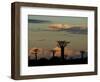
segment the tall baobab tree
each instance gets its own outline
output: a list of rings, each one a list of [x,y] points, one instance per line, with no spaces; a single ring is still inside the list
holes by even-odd
[[[58,44],[56,45],[61,48],[61,57],[63,61],[64,59],[64,49],[67,45],[67,44],[71,43],[69,41],[65,42],[67,41],[57,41]]]
[[[37,54],[39,51],[39,49],[37,48],[32,51],[34,51],[36,62],[37,60]]]
[[[53,57],[55,57],[56,50],[52,49],[54,50],[49,50],[53,53]]]
[[[80,51],[81,55],[82,60],[84,57],[84,53],[86,52],[82,50]]]

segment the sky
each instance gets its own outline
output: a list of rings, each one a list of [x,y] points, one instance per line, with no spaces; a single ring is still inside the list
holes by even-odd
[[[36,48],[38,48],[40,50],[39,55],[39,57],[47,57],[47,58],[51,56],[50,50],[55,49],[59,51],[55,52],[57,53],[55,54],[59,56],[60,52],[60,48],[57,47],[57,41],[61,40],[70,41],[70,45],[69,43],[68,46],[65,47],[65,54],[70,55],[68,56],[73,55],[79,55],[79,51],[82,50],[87,51],[87,31],[88,27],[87,29],[88,24],[87,26],[88,21],[87,17],[78,17],[62,16],[50,16],[34,15],[29,15],[28,18],[28,43],[29,55],[31,55],[30,52]]]

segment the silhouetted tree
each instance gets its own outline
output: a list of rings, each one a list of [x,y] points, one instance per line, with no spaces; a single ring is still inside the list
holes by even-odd
[[[53,57],[55,57],[56,50],[52,49],[54,50],[49,50],[53,53]]]
[[[64,59],[64,49],[67,45],[68,44],[71,42],[61,41],[56,41],[58,42],[57,46],[61,48],[61,57],[63,61]]]
[[[83,60],[85,51],[81,50],[83,51],[80,51],[81,55],[81,57]]]
[[[40,49],[35,48],[37,49],[34,49],[34,51],[36,62],[37,60],[37,54],[39,50]]]

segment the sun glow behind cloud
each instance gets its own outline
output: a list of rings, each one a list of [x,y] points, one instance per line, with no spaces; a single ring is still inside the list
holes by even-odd
[[[50,49],[36,48],[32,48],[30,49],[29,50],[29,56],[31,56],[31,58],[34,58],[34,50],[36,49],[40,50],[36,53],[38,53],[38,58],[43,58],[41,57],[47,58],[45,57],[49,58],[52,57],[52,53]],[[80,56],[80,51],[71,49],[72,48],[65,48],[64,52],[65,56],[73,57],[74,56]],[[58,47],[56,47],[52,50],[55,50],[55,56],[60,57],[61,55],[61,49]]]

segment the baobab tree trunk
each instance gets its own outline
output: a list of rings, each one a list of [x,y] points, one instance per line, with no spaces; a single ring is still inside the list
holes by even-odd
[[[61,57],[63,61],[64,59],[64,47],[61,47]]]
[[[84,55],[85,51],[80,51],[81,55],[81,59],[84,59]]]
[[[55,52],[53,50],[53,57],[55,57]]]

